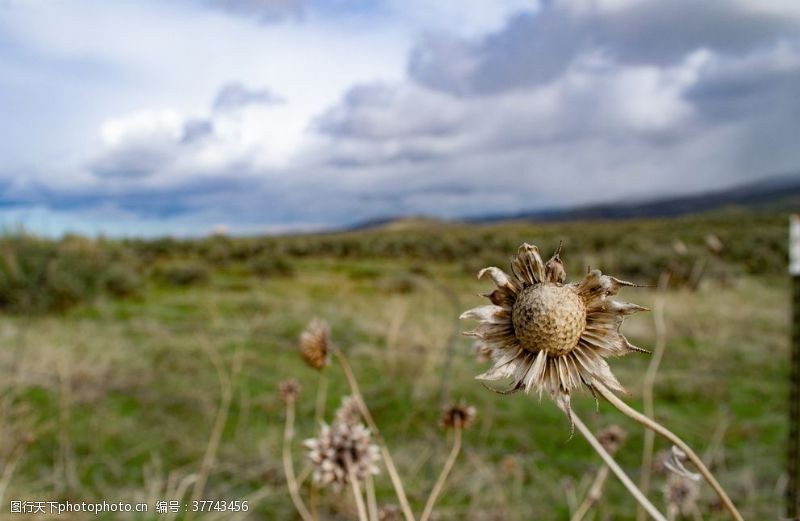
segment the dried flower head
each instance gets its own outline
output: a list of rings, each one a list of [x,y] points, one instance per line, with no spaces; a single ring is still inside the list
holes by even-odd
[[[616,425],[611,425],[602,430],[596,435],[599,442],[607,452],[614,454],[621,446],[624,442],[627,436],[627,432],[622,428]]]
[[[378,463],[380,456],[378,447],[372,443],[370,431],[363,424],[350,425],[340,423],[331,425],[322,424],[318,438],[313,438],[305,441],[306,447],[310,449],[308,457],[314,465],[314,481],[322,487],[331,484],[337,489],[350,483],[349,471],[353,473],[355,479],[362,481],[370,475],[379,473]]]
[[[536,389],[540,395],[546,390],[564,411],[570,414],[570,394],[573,389],[584,386],[592,390],[598,383],[616,391],[624,391],[604,358],[624,355],[634,351],[648,352],[629,343],[619,330],[625,316],[647,308],[611,299],[623,286],[635,285],[603,274],[598,270],[591,270],[580,282],[566,283],[566,273],[560,257],[560,247],[548,262],[544,263],[536,246],[523,244],[511,261],[512,274],[507,274],[495,266],[479,271],[478,277],[490,276],[498,288],[486,296],[493,304],[468,310],[461,315],[461,319],[476,319],[481,322],[476,329],[465,334],[478,338],[493,351],[494,367],[476,378],[484,380],[513,379],[513,385],[507,392]]]
[[[330,329],[327,323],[322,319],[314,318],[307,327],[301,334],[299,340],[300,353],[308,365],[315,369],[320,370],[328,364],[329,357],[330,337]]]
[[[334,423],[342,423],[348,425],[354,425],[360,422],[362,418],[359,405],[356,399],[351,396],[346,396],[342,398],[342,402],[339,408],[335,412]]]
[[[301,387],[299,381],[294,378],[289,378],[279,382],[278,387],[278,393],[279,399],[285,403],[291,403],[295,402],[300,393]]]
[[[665,501],[670,508],[678,511],[684,515],[688,515],[694,510],[696,502],[698,498],[698,487],[697,483],[690,479],[676,475],[671,475],[666,482],[663,488],[663,492]]]
[[[466,404],[462,401],[450,405],[443,408],[442,415],[440,419],[440,424],[445,428],[453,428],[457,426],[464,429],[471,425],[476,415],[477,411],[475,407]]]

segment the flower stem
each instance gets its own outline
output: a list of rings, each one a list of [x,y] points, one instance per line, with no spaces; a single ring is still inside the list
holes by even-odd
[[[653,392],[657,373],[664,354],[666,343],[666,327],[664,319],[664,294],[669,283],[670,275],[669,271],[663,271],[660,276],[658,282],[658,288],[660,292],[657,296],[653,308],[654,325],[656,338],[653,354],[643,381],[643,399],[645,414],[650,417],[654,416]],[[644,434],[644,438],[639,488],[646,495],[650,488],[653,450],[654,444],[654,431],[646,430]],[[640,506],[637,510],[637,521],[644,521],[646,514]]]
[[[376,424],[367,407],[359,388],[357,381],[350,365],[343,353],[337,348],[333,346],[332,351],[339,362],[347,379],[353,395],[359,407],[361,413],[374,435],[380,449],[385,464],[396,493],[406,521],[415,521],[406,495],[392,458]]]
[[[462,438],[462,430],[460,422],[456,421],[454,427],[454,443],[443,468],[428,498],[422,514],[419,521],[427,521],[432,513],[434,505],[438,497],[455,462],[460,451]]]
[[[348,470],[349,478],[358,513],[359,521],[369,521],[367,515],[366,509],[360,488],[359,482],[352,470],[352,464],[348,461],[346,465]]]
[[[666,521],[666,519],[638,489],[635,485],[619,466],[612,457],[603,447],[595,437],[591,431],[573,411],[572,418],[575,425],[581,433],[600,456],[606,464],[617,477],[636,500],[645,508],[652,518],[658,521]]]
[[[294,402],[290,400],[286,404],[286,420],[284,433],[283,454],[283,464],[290,496],[295,507],[303,521],[312,521],[313,519],[299,494],[299,488],[295,477],[291,455],[291,444],[294,434],[294,421],[295,413]]]
[[[603,464],[597,472],[593,481],[588,491],[586,496],[575,512],[571,517],[571,521],[581,521],[593,506],[597,504],[602,494],[602,489],[608,475],[609,469],[607,465]]]
[[[367,499],[367,507],[369,516],[372,521],[378,521],[378,513],[376,497],[375,490],[374,481],[371,474],[368,474],[366,479]]]
[[[593,386],[600,394],[622,413],[663,437],[683,451],[716,493],[724,506],[736,521],[743,521],[742,517],[729,497],[703,462],[685,442],[665,427],[650,418],[635,410],[615,395],[606,387],[602,383],[595,381]]]
[[[315,424],[318,425],[324,420],[325,407],[327,391],[327,373],[324,366],[320,372],[318,382],[315,409]]]

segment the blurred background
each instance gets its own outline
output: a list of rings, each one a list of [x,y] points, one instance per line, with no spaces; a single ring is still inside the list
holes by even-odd
[[[297,355],[297,336],[314,316],[329,320],[335,341],[351,359],[376,420],[393,452],[415,510],[420,511],[449,447],[437,421],[441,403],[466,397],[480,413],[437,509],[438,519],[569,519],[600,462],[553,405],[530,396],[497,397],[472,379],[485,368],[456,320],[461,311],[478,305],[491,284],[474,280],[478,269],[492,264],[504,268],[521,242],[536,243],[547,257],[562,240],[569,278],[577,279],[590,267],[654,288],[625,289],[624,299],[663,310],[664,327],[657,331],[652,313],[631,317],[624,329],[633,343],[649,349],[662,342],[665,354],[655,383],[655,415],[696,447],[749,519],[779,519],[787,480],[784,465],[788,427],[790,290],[786,273],[788,215],[800,208],[800,4],[794,1],[520,0],[192,0],[156,1],[0,0],[0,511],[5,517],[10,499],[144,501],[194,497],[251,501],[241,519],[294,519],[280,460],[284,410],[275,393],[276,382],[292,375],[301,381],[294,466],[305,466],[300,440],[313,436],[317,376]],[[642,431],[607,406],[578,395],[572,403],[594,430],[618,422],[630,431],[618,458],[635,481],[640,471]],[[611,363],[635,407],[642,408],[643,377],[651,358],[634,355]],[[594,519],[635,519],[635,505],[616,481],[609,480]],[[322,519],[353,519],[351,498],[322,490],[316,499]],[[328,417],[348,389],[342,375],[330,370]],[[704,486],[696,505],[703,518],[725,518]],[[395,501],[384,474],[377,481],[379,502]],[[661,507],[664,476],[655,475],[650,497]],[[111,515],[107,518],[161,519],[152,515]],[[231,519],[230,513],[212,513],[197,518]]]

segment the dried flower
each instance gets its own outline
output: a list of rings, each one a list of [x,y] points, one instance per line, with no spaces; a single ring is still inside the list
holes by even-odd
[[[670,508],[677,510],[684,515],[690,514],[695,507],[696,502],[698,498],[698,487],[697,483],[687,478],[676,475],[671,475],[668,479],[664,486],[663,491],[665,501]]]
[[[454,403],[448,406],[443,409],[440,424],[445,428],[453,428],[458,425],[461,429],[464,429],[471,425],[476,415],[477,410],[474,406],[470,406],[463,402]]]
[[[362,418],[360,407],[356,399],[351,396],[346,396],[342,398],[342,402],[339,408],[335,412],[334,423],[341,423],[347,425],[354,425],[360,422]]]
[[[330,334],[330,329],[327,323],[323,320],[314,318],[300,336],[299,341],[300,351],[301,355],[308,365],[315,369],[320,370],[327,365],[329,360]]]
[[[593,270],[580,281],[566,284],[566,273],[560,257],[560,248],[545,265],[536,246],[523,244],[511,261],[512,274],[508,275],[497,267],[488,267],[479,272],[478,277],[490,276],[498,288],[486,296],[493,304],[468,310],[461,315],[462,319],[478,319],[480,323],[476,329],[465,334],[476,337],[492,350],[493,368],[476,377],[485,381],[513,377],[513,386],[507,392],[535,389],[541,394],[546,390],[564,411],[570,414],[570,391],[583,386],[592,390],[597,383],[616,391],[624,391],[604,358],[624,355],[634,351],[648,352],[629,343],[619,330],[625,316],[647,308],[610,299],[621,287],[635,285]]]
[[[331,484],[337,489],[350,483],[349,471],[352,472],[357,480],[362,481],[370,475],[379,473],[378,463],[380,456],[378,447],[371,442],[371,433],[363,424],[349,425],[341,423],[330,425],[322,424],[319,437],[306,440],[305,445],[310,449],[308,457],[315,466],[313,476],[315,481],[318,485],[325,486]]]
[[[612,425],[600,431],[597,435],[597,439],[607,452],[614,454],[621,446],[624,442],[628,432],[616,425]]]
[[[294,378],[288,378],[278,383],[278,393],[279,399],[285,403],[291,403],[295,402],[300,393],[301,387],[299,381]]]

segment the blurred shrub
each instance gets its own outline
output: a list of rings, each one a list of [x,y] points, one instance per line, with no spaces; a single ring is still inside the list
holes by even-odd
[[[255,275],[262,277],[289,277],[294,275],[294,268],[290,259],[284,256],[278,256],[263,254],[250,261],[249,266],[251,272]]]
[[[139,277],[135,260],[118,244],[68,235],[59,241],[43,239],[23,234],[17,234],[0,238],[0,310],[13,313],[38,313],[63,310],[80,303],[89,301],[101,294],[107,293],[113,296],[127,296],[139,291],[144,281]]]
[[[210,275],[208,266],[200,261],[194,260],[174,260],[166,263],[158,267],[156,273],[159,279],[170,286],[183,287],[200,284],[207,282]]]

